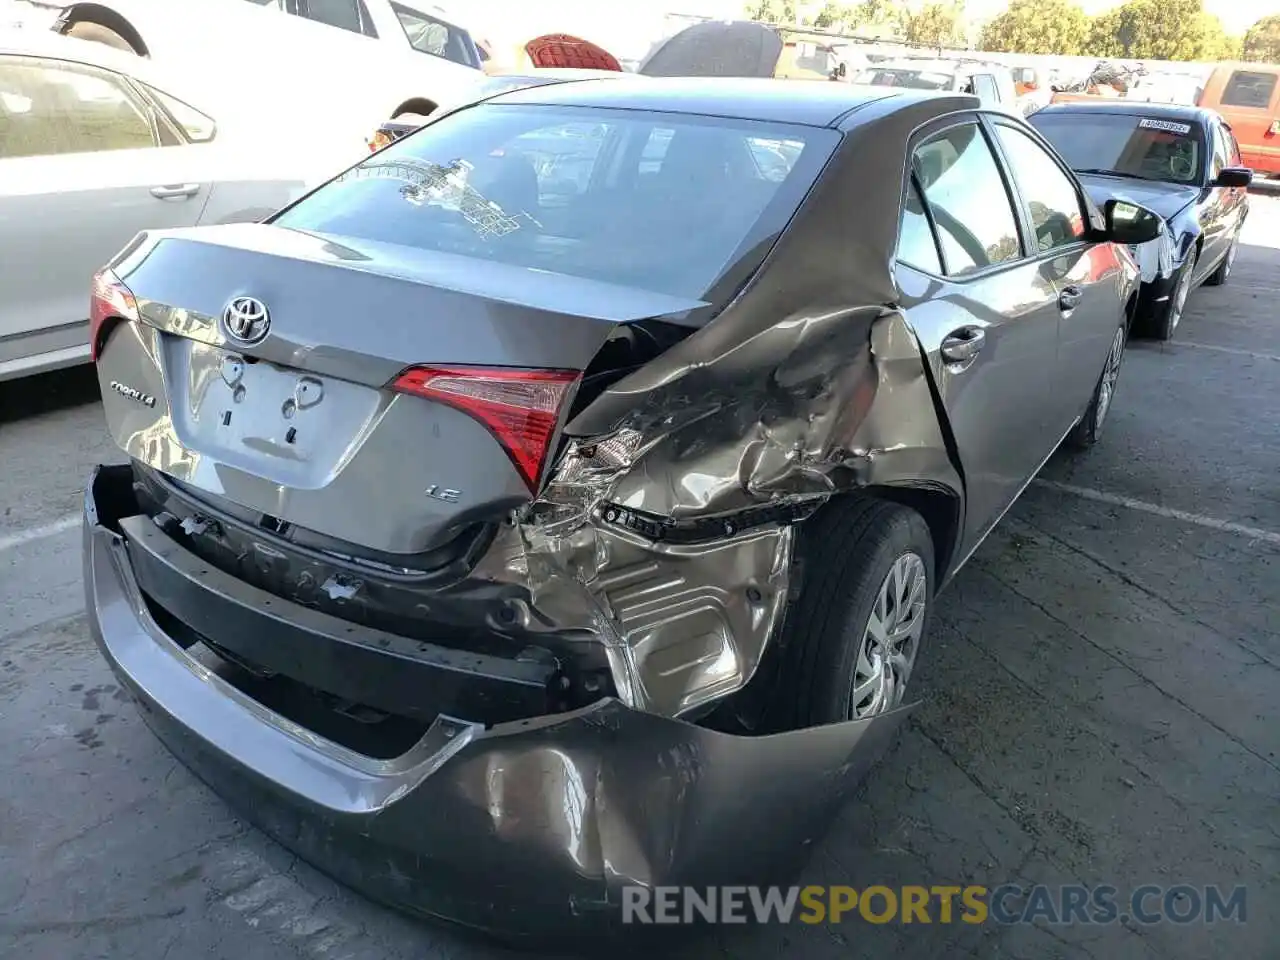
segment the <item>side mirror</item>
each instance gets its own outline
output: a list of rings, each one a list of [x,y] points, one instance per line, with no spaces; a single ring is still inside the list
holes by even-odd
[[[1231,188],[1246,188],[1251,185],[1253,178],[1252,170],[1242,167],[1228,167],[1221,170],[1217,178],[1213,182],[1211,186]]]
[[[1160,216],[1146,208],[1125,200],[1111,199],[1106,202],[1104,209],[1106,224],[1106,239],[1115,243],[1129,245],[1138,245],[1157,239],[1163,231],[1163,221]]]

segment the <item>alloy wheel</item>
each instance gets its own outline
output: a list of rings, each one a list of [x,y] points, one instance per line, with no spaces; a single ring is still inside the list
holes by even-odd
[[[1125,344],[1124,328],[1120,328],[1116,333],[1108,356],[1099,387],[1097,402],[1095,408],[1094,427],[1095,433],[1100,433],[1111,405],[1118,380]]]
[[[927,587],[927,577],[923,559],[914,552],[906,552],[893,563],[879,588],[859,646],[848,712],[853,719],[862,719],[888,712],[901,704],[920,646],[925,622]]]

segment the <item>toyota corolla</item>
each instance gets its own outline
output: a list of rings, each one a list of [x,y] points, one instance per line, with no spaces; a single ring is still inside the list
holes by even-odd
[[[982,111],[975,97],[921,91],[702,79],[629,83],[586,81],[519,90],[445,116],[368,158],[264,223],[140,234],[94,281],[91,335],[110,432],[131,462],[97,469],[85,499],[85,581],[90,621],[100,647],[162,741],[251,820],[334,875],[398,907],[516,936],[612,929],[625,885],[764,882],[800,858],[908,713],[935,598],[1063,439],[1084,448],[1099,440],[1117,386],[1138,271],[1125,245],[1154,239],[1160,219],[1136,206],[1091,200],[1059,157],[1020,118]]]

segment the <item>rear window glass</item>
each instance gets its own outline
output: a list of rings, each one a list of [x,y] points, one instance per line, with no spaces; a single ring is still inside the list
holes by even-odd
[[[1273,73],[1246,71],[1234,71],[1225,88],[1221,100],[1222,105],[1264,109],[1268,107],[1277,82],[1277,75]]]
[[[870,68],[859,73],[855,79],[854,83],[879,86],[937,90],[950,89],[954,83],[955,75],[946,73],[905,69],[879,68]]]
[[[703,299],[729,269],[757,263],[790,219],[839,139],[835,131],[788,125],[625,110],[489,103],[451,114],[379,152],[282,213],[274,222],[294,229],[397,244],[644,289],[675,296]]]
[[[1200,180],[1205,162],[1204,131],[1198,123],[1133,115],[1086,112],[1076,113],[1039,112],[1029,117],[1029,122],[1047,138],[1071,167],[1081,172],[1107,174],[1168,182],[1191,183]]]

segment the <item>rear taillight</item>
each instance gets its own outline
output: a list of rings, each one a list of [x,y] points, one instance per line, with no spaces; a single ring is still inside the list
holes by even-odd
[[[581,375],[575,371],[458,367],[415,367],[404,372],[392,384],[393,389],[444,403],[468,414],[484,425],[504,448],[529,489],[536,492],[564,400]]]
[[[92,360],[96,362],[112,328],[120,321],[135,321],[139,319],[137,304],[133,294],[111,270],[105,268],[93,276],[91,287],[89,340]]]
[[[394,142],[395,138],[389,132],[379,129],[367,142],[371,152],[375,152]]]

